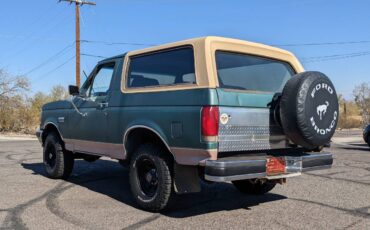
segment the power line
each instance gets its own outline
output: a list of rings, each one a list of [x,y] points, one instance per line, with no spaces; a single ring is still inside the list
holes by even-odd
[[[361,41],[349,41],[331,42],[313,43],[299,43],[293,44],[295,43],[289,44],[274,44],[271,46],[317,46],[334,45],[342,45],[359,44],[370,43],[370,40],[365,40]]]
[[[101,55],[95,55],[91,54],[81,53],[81,56],[93,57],[98,58],[103,58],[104,59],[109,57],[99,56]]]
[[[302,58],[305,59],[311,59],[326,58],[337,57],[350,55],[365,54],[370,53],[370,51],[365,51],[361,52],[356,52],[352,53],[340,54],[329,55],[321,56],[317,56]]]
[[[29,44],[33,44],[36,42],[29,42],[33,39],[31,39],[35,32],[39,31],[38,29],[34,29],[24,36],[25,38],[20,41],[14,43],[12,46],[8,47],[8,49],[13,53],[9,53],[6,58],[8,61],[12,59],[25,51],[33,46]],[[60,22],[65,21],[65,19],[59,17],[63,12],[64,11],[60,11],[55,17],[55,18],[59,18],[62,20],[58,20],[56,25],[51,24],[55,21],[53,20],[44,20],[41,25],[40,24],[38,28],[44,28],[48,27],[48,29],[43,31],[41,34],[45,33],[43,32],[48,32],[52,30],[58,26]],[[50,25],[54,25],[50,29],[48,26]],[[12,48],[16,46],[16,48]]]
[[[364,40],[360,41],[347,41],[331,42],[311,43],[301,43],[281,44],[272,44],[272,46],[315,46],[334,45],[342,45],[359,44],[370,43],[370,40]],[[159,44],[145,43],[125,42],[113,42],[109,41],[93,40],[81,40],[81,42],[90,43],[98,43],[106,45],[127,45],[146,46],[154,46]]]
[[[302,58],[302,62],[306,63],[315,62],[331,61],[334,60],[347,59],[357,57],[370,55],[370,51],[366,51],[364,52],[350,53],[344,54],[328,55],[324,56],[310,57],[306,58]]]
[[[59,56],[65,52],[66,51],[70,49],[71,49],[75,42],[71,43],[73,44],[70,44],[62,49],[63,50],[58,51],[57,53],[53,55],[49,58],[43,62],[33,68],[24,74],[22,75],[27,75],[42,67],[48,63],[54,60],[55,60],[55,58]]]
[[[0,34],[0,39],[6,39],[8,41],[10,39],[26,39],[35,41],[40,42],[60,42],[64,40],[62,39],[55,39],[45,38],[45,36],[41,37],[34,36],[30,37],[26,37],[25,35],[21,35],[5,34]]]
[[[123,42],[111,42],[107,41],[91,40],[81,40],[82,43],[95,43],[107,45],[126,45],[143,46],[155,46],[159,44],[142,43]]]
[[[37,82],[45,77],[50,74],[54,72],[62,67],[72,60],[77,56],[74,55],[61,64],[52,69],[44,74],[40,76],[36,79],[35,80],[34,82]]]
[[[28,41],[29,39],[37,30],[33,29],[32,31],[32,27],[36,24],[40,22],[44,22],[42,24],[43,25],[38,27],[44,27],[44,23],[49,23],[52,21],[50,20],[44,20],[46,15],[44,14],[37,14],[37,19],[31,21],[31,23],[26,24],[22,30],[22,32],[26,32],[26,35],[19,35],[19,33],[16,35],[7,35],[7,36],[9,40],[7,41],[13,42],[12,46],[7,48],[10,48],[11,51],[12,49],[15,45],[19,45],[19,42],[14,43],[14,40],[12,39],[22,38],[20,39],[25,38],[21,41]],[[48,12],[49,12],[53,6],[52,5],[45,11]],[[31,32],[30,30],[31,28]]]
[[[354,57],[365,56],[370,55],[370,51],[365,51],[361,52],[341,54],[327,55],[321,56],[305,57],[301,58],[302,62],[307,63],[327,61],[335,60],[352,58]],[[81,42],[88,43],[101,43],[107,45],[128,45],[149,46],[154,45],[156,44],[141,43],[119,42],[94,41],[92,40],[81,40]],[[54,59],[73,46],[75,42],[73,42],[73,43],[65,47],[60,51],[55,54],[37,66],[33,68],[24,74],[25,75],[29,74],[45,65]],[[335,44],[359,43],[367,42],[365,41],[360,41],[358,42],[350,42],[328,43],[309,43],[310,45]],[[82,53],[81,56],[100,58],[104,59],[109,57],[104,56],[84,53]],[[300,45],[298,44],[293,44],[296,45]],[[305,44],[300,44],[303,45]]]
[[[12,61],[17,57],[24,53],[31,48],[34,48],[36,44],[43,44],[43,42],[38,42],[36,41],[32,42],[28,42],[31,40],[27,40],[29,41],[24,42],[22,47],[22,43],[20,43],[18,47],[20,49],[15,50],[13,53],[9,53],[8,57],[7,58],[7,62],[2,66],[9,66]],[[53,26],[53,27],[48,30],[44,30],[43,33],[49,33],[49,31],[53,30],[57,27],[59,23],[61,23],[64,19],[60,20]]]

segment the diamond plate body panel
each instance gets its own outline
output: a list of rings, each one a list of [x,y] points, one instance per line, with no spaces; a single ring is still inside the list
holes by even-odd
[[[277,149],[286,148],[286,138],[281,128],[272,121],[270,114],[270,110],[266,108],[257,109],[251,108],[220,107],[220,114],[227,114],[229,118],[228,122],[225,125],[220,122],[218,139],[219,141],[219,152],[240,151],[263,150]]]

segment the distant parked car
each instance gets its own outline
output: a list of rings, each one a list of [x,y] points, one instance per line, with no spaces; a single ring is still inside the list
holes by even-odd
[[[363,136],[364,140],[369,146],[370,148],[370,124],[364,129]]]

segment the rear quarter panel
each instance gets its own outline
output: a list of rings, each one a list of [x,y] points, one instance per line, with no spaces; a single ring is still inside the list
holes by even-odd
[[[109,110],[109,139],[114,143],[122,143],[124,134],[130,127],[137,126],[146,126],[154,130],[161,135],[162,139],[164,139],[170,147],[178,147],[202,149],[212,148],[214,144],[206,143],[201,141],[200,124],[200,112],[203,105],[215,105],[217,102],[217,95],[214,89],[193,89],[191,90],[182,90],[158,92],[138,93],[131,93],[127,94],[123,93],[119,90],[112,92]]]

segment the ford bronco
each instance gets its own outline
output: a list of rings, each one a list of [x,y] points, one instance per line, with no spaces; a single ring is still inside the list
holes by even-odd
[[[325,144],[329,142],[335,131],[338,120],[338,103],[335,89],[328,77],[319,72],[305,71],[293,54],[281,49],[240,40],[217,37],[202,37],[130,52],[100,61],[81,87],[69,86],[71,99],[49,103],[43,106],[40,126],[37,135],[43,147],[43,161],[48,176],[55,179],[66,178],[71,174],[75,159],[96,160],[102,156],[109,157],[129,166],[129,181],[133,197],[141,208],[152,211],[158,211],[165,208],[173,194],[200,192],[202,180],[210,182],[230,182],[241,192],[249,194],[263,194],[269,192],[277,184],[285,183],[287,178],[300,175],[303,171],[330,168],[334,160],[331,153],[321,152]]]

